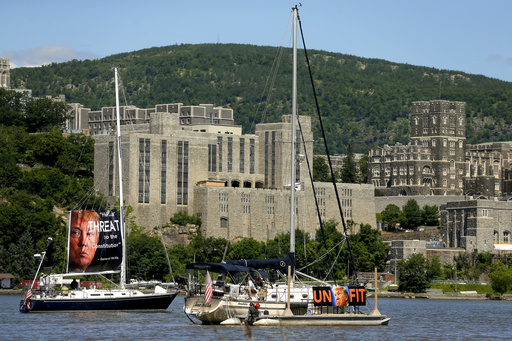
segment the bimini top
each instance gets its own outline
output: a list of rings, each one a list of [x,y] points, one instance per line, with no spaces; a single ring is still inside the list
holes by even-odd
[[[289,253],[285,258],[266,259],[256,260],[234,260],[226,261],[227,264],[235,265],[239,266],[243,266],[255,269],[268,269],[279,270],[284,273],[286,273],[289,265],[291,266],[293,271],[294,265],[294,254]]]
[[[248,267],[225,263],[202,262],[197,263],[190,263],[186,265],[187,270],[188,269],[209,270],[215,272],[228,272],[232,273],[243,272],[249,272],[252,270]]]

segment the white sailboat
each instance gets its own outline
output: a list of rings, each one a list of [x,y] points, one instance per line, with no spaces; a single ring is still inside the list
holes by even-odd
[[[68,261],[67,274],[48,275],[46,285],[38,291],[32,289],[44,259],[44,253],[31,287],[20,303],[20,312],[60,310],[129,310],[152,309],[167,309],[176,296],[178,292],[169,292],[161,286],[156,285],[154,293],[144,293],[136,289],[130,289],[126,287],[126,238],[123,209],[123,192],[122,181],[119,181],[120,204],[119,213],[115,210],[82,210],[70,212],[68,242]],[[57,290],[64,277],[76,277],[84,275],[120,273],[120,282],[118,287],[113,289],[99,289],[94,286],[87,288],[73,285],[69,291]],[[118,167],[119,179],[123,179],[122,174],[120,121],[118,79],[118,71],[115,67],[115,84],[116,100]]]
[[[183,309],[186,314],[206,323],[235,324],[245,322],[254,325],[385,325],[390,321],[388,317],[380,314],[376,308],[369,314],[360,313],[359,307],[366,304],[366,292],[363,285],[333,287],[329,284],[318,280],[319,286],[304,285],[292,282],[295,275],[295,186],[290,186],[290,251],[287,257],[282,259],[228,261],[224,263],[194,263],[186,266],[195,272],[189,275],[186,295]],[[292,96],[291,185],[296,182],[296,153],[295,149],[297,112],[297,32],[298,10],[296,5],[293,10],[293,85]],[[263,281],[258,293],[251,295],[249,287],[243,284],[243,278],[261,278],[263,273],[259,269],[271,269],[286,275],[287,285],[271,284],[267,281]],[[208,273],[205,285],[199,284],[194,275],[202,270]],[[218,274],[216,281],[211,281],[209,271]],[[208,287],[213,288],[213,295],[205,295]]]

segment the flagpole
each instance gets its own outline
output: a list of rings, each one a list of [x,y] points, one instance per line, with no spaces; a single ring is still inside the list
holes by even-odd
[[[204,299],[205,303],[209,303],[213,295],[213,286],[211,278],[208,270],[207,269],[206,280],[205,293],[205,297]]]
[[[46,253],[48,247],[50,242],[52,241],[52,238],[50,237],[48,237],[46,247],[44,252],[42,253],[42,257],[39,265],[34,277],[34,279],[31,284],[30,282],[29,289],[30,290],[31,290],[34,284],[40,269],[44,260]]]
[[[52,240],[52,238],[48,236],[46,247],[44,252],[42,252],[42,256],[37,270],[34,277],[33,281],[29,284],[28,289],[23,300],[20,305],[20,312],[25,313],[29,312],[31,310],[30,303],[30,299],[32,296],[32,289],[35,283],[36,279],[44,260],[49,244]]]

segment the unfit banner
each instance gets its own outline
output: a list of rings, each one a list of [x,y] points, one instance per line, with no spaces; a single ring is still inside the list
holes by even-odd
[[[340,287],[313,287],[313,291],[314,303],[315,306],[362,306],[366,305],[366,292],[365,287],[361,286],[344,286]]]
[[[114,210],[97,211],[91,210],[76,210],[71,212],[70,219],[68,243],[68,273],[98,272],[119,270],[122,259],[122,247],[121,228],[119,225],[118,213]]]

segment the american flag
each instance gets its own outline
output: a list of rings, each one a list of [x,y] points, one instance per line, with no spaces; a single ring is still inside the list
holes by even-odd
[[[30,308],[30,299],[32,296],[32,291],[33,290],[29,289],[26,294],[24,300],[24,305],[28,307],[26,308]]]
[[[212,297],[213,293],[213,287],[210,275],[207,269],[206,279],[205,298],[205,303],[209,303]]]

